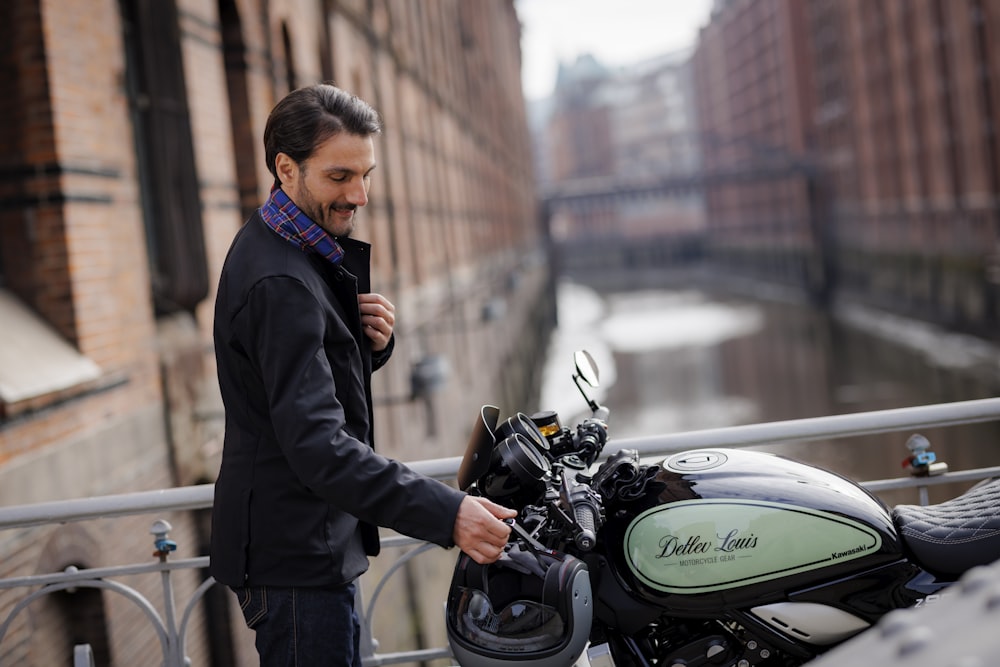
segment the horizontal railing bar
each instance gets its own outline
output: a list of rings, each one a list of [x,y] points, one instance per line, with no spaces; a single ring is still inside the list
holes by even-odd
[[[608,441],[603,453],[609,456],[622,449],[636,449],[640,455],[653,455],[707,447],[737,447],[843,438],[913,429],[959,425],[1000,420],[1000,397],[921,406],[726,427],[689,432]]]
[[[141,574],[155,573],[185,569],[207,568],[209,564],[209,556],[198,557],[161,562],[84,569],[73,571],[66,571],[40,575],[34,575],[16,578],[0,579],[0,590],[26,586],[42,586],[54,583],[60,583]]]
[[[924,477],[914,476],[890,479],[866,481],[858,483],[872,492],[910,488],[921,486],[929,486],[970,481],[977,481],[993,477],[1000,477],[1000,466],[965,470],[945,473]]]
[[[704,447],[737,447],[842,438],[912,429],[947,426],[1000,420],[1000,398],[992,398],[849,414],[726,427],[646,437],[609,440],[603,455],[609,456],[622,449],[636,449],[641,456],[651,456]],[[212,507],[214,484],[199,485],[123,494],[39,503],[0,508],[0,530],[38,525],[159,512],[204,509]],[[441,480],[454,480],[461,462],[461,456],[410,462],[406,464],[419,473]]]
[[[384,535],[380,537],[380,545],[387,548],[402,547],[417,544],[423,544],[424,542],[418,539],[399,534],[392,534],[390,535]]]
[[[442,481],[446,481],[455,480],[463,457],[458,456],[456,457],[450,457],[409,462],[406,465],[415,471],[423,475]]]
[[[22,527],[142,514],[164,511],[178,511],[211,508],[213,503],[214,484],[196,485],[139,492],[54,501],[0,508],[0,530]]]

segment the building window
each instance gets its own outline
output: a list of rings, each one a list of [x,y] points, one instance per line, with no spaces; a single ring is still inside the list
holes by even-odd
[[[146,235],[153,301],[158,315],[193,310],[208,294],[208,280],[200,198],[186,94],[176,0],[120,0],[126,55],[127,87],[135,139],[138,176]]]
[[[281,31],[285,71],[285,82],[287,86],[287,92],[291,92],[299,87],[298,85],[292,47],[292,42],[287,24],[283,22],[281,26]]]
[[[240,205],[243,220],[248,220],[259,204],[258,184],[255,166],[257,161],[250,109],[247,78],[247,54],[239,12],[234,0],[219,0],[219,7],[231,128]]]

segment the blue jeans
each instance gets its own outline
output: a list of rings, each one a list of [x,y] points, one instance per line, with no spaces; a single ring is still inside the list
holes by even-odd
[[[349,584],[341,587],[329,588],[281,588],[265,586],[232,589],[237,596],[248,627],[256,632],[255,644],[260,658],[261,667],[362,667],[359,647],[360,627],[354,607],[355,585]]]

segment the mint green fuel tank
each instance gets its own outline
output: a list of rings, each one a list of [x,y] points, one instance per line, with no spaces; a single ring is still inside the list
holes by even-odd
[[[754,451],[714,449],[684,452],[667,458],[643,497],[611,502],[604,537],[618,582],[629,594],[654,605],[697,615],[700,610],[741,607],[783,597],[788,591],[822,585],[849,574],[879,568],[902,559],[901,546],[886,505],[864,489],[839,475],[774,455]]]

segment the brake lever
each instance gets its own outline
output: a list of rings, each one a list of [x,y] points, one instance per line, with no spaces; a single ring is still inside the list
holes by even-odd
[[[506,523],[511,526],[512,530],[530,546],[534,551],[542,553],[550,554],[554,552],[543,545],[527,531],[524,527],[517,523],[514,518],[502,520]]]

